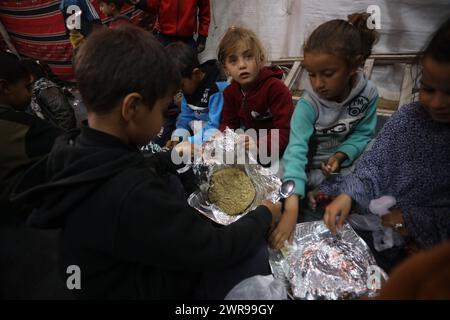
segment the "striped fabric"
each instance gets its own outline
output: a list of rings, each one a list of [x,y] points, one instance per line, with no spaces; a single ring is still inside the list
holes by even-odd
[[[8,32],[13,43],[20,55],[47,62],[52,70],[61,80],[68,81],[73,81],[73,73],[71,65],[72,53],[72,48],[67,35],[63,16],[59,9],[61,1],[49,0],[0,0],[0,20]],[[143,12],[132,7],[128,6],[123,6],[122,13],[127,15],[131,19],[133,23],[138,24],[143,17]],[[106,23],[111,19],[106,19],[100,12],[97,0],[91,0],[92,3],[102,19],[102,22]]]

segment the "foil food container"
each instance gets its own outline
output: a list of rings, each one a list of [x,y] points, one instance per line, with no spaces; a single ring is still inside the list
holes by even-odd
[[[333,235],[322,221],[297,224],[294,239],[292,244],[280,250],[270,250],[270,256],[269,261],[274,277],[283,280],[288,288],[289,295],[294,299],[318,300],[323,299],[331,300],[348,299],[354,299],[364,296],[375,296],[381,286],[381,282],[386,280],[387,276],[382,269],[377,266],[374,258],[366,243],[356,234],[349,224],[345,224],[337,235]]]
[[[188,204],[200,213],[215,222],[222,225],[228,225],[236,221],[260,205],[262,200],[267,199],[274,201],[278,198],[279,189],[281,185],[281,180],[269,170],[259,165],[252,154],[240,149],[239,140],[240,136],[231,130],[226,129],[220,137],[206,141],[202,147],[203,150],[201,159],[194,159],[193,170],[197,177],[198,190],[192,193],[188,198]],[[224,168],[237,168],[244,172],[251,180],[255,188],[256,193],[253,201],[250,205],[242,214],[231,216],[222,211],[219,207],[209,202],[208,197],[208,192],[210,185],[210,181],[213,173]]]

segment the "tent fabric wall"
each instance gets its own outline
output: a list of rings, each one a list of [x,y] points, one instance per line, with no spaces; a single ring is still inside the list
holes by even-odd
[[[72,72],[70,64],[72,53],[72,48],[68,39],[64,26],[63,18],[59,10],[59,1],[51,1],[47,0],[37,1],[17,1],[3,0],[0,5],[0,18],[2,22],[9,34],[13,44],[21,55],[48,62],[53,71],[62,79],[66,80],[71,78]]]
[[[360,1],[346,0],[217,0],[211,0],[213,10],[207,49],[201,56],[202,61],[215,57],[218,43],[228,27],[232,25],[241,25],[253,29],[260,37],[268,50],[270,59],[277,59],[283,57],[294,57],[302,55],[302,45],[309,34],[320,24],[332,19],[346,19],[347,15],[356,12],[365,12],[370,5],[378,5],[380,9],[381,27],[379,31],[381,35],[380,41],[374,48],[374,53],[401,53],[416,52],[422,49],[430,35],[445,18],[450,16],[450,0],[364,0]]]
[[[311,31],[320,24],[331,19],[344,18],[352,12],[365,11],[369,5],[379,5],[381,12],[381,39],[374,49],[375,53],[399,53],[416,52],[421,50],[432,32],[444,18],[450,16],[450,0],[364,0],[360,1],[346,0],[210,0],[212,7],[212,17],[206,49],[200,56],[201,61],[216,58],[217,46],[226,29],[232,25],[241,25],[251,28],[259,35],[266,47],[269,54],[269,59],[277,59],[283,57],[293,57],[302,55],[302,44]],[[69,80],[73,77],[70,63],[72,50],[65,31],[63,18],[58,9],[60,1],[50,0],[0,0],[0,20],[8,31],[14,44],[21,55],[47,61],[56,74],[62,79]],[[124,7],[123,12],[130,16],[136,24],[142,18],[143,12],[129,7]],[[96,0],[92,0],[93,4],[98,7]]]
[[[63,15],[59,10],[60,1],[56,0],[2,0],[0,3],[0,20],[8,32],[13,43],[20,55],[47,62],[54,73],[62,80],[70,81],[74,79],[71,64],[73,50],[68,38],[65,28]],[[125,6],[122,11],[132,19],[133,23],[137,23],[141,20],[143,15],[142,11],[134,9],[133,7]],[[105,23],[109,20],[104,17],[103,18],[98,10],[100,16]],[[92,0],[95,7],[98,9],[98,4]]]

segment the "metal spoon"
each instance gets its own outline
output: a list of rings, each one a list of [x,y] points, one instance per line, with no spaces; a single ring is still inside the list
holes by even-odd
[[[284,199],[289,197],[289,196],[293,194],[295,187],[295,182],[292,180],[286,180],[281,184],[278,195],[274,202],[278,202],[280,199]]]

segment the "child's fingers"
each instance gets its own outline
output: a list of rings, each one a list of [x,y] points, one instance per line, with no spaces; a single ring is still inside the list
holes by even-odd
[[[314,203],[316,202],[314,193],[312,192],[308,192],[307,195],[308,201]]]
[[[280,234],[279,234],[276,240],[275,249],[279,250],[280,249],[283,247],[284,241],[285,240],[287,240]]]
[[[269,237],[269,242],[270,246],[274,249],[276,249],[276,246],[277,244],[275,240],[275,233],[272,233],[270,239]]]
[[[270,232],[269,237],[268,239],[271,244],[275,243],[274,242],[275,237],[276,233],[276,227]]]
[[[336,161],[332,163],[330,172],[335,172],[339,170],[339,163],[340,162]]]
[[[308,192],[307,195],[308,203],[311,208],[314,209],[316,208],[317,203],[314,195],[313,192]]]
[[[324,163],[321,164],[321,169],[324,175],[327,176],[330,174],[331,168],[328,164]]]
[[[282,247],[283,241],[283,237],[282,233],[277,230],[279,229],[275,229],[275,230],[272,234],[272,236],[270,242],[271,243],[273,248],[278,250]]]
[[[336,232],[336,215],[327,207],[325,211],[324,218],[323,218],[326,225],[330,230],[332,234],[335,234]]]
[[[172,148],[176,146],[179,142],[178,141],[170,140],[166,143],[166,145],[167,147]]]
[[[341,213],[341,215],[339,217],[338,227],[340,230],[343,226],[345,222],[346,218],[346,216],[345,215]]]

